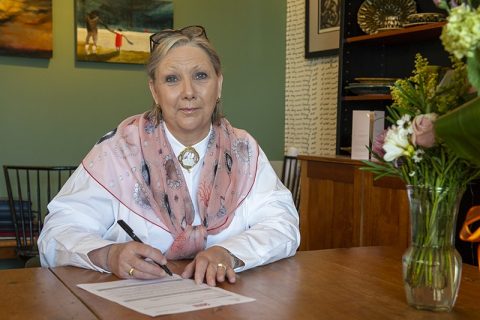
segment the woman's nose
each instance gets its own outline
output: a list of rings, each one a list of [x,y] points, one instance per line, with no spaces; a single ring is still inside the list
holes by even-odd
[[[194,87],[192,81],[193,80],[187,79],[183,82],[183,90],[184,98],[189,99],[193,99],[195,96],[194,91]]]

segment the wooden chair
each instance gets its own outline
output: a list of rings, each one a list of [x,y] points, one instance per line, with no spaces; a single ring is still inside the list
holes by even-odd
[[[76,168],[72,166],[55,167],[49,166],[26,166],[4,165],[3,167],[7,191],[8,202],[15,233],[16,241],[16,255],[26,262],[30,258],[38,255],[37,239],[43,225],[43,221],[48,212],[47,205],[60,189]]]
[[[291,191],[296,208],[299,209],[300,201],[300,162],[297,157],[291,156],[285,156],[284,158],[282,174],[281,180],[286,187]]]

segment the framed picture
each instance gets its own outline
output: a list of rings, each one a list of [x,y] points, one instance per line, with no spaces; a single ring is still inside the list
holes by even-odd
[[[173,0],[75,0],[75,9],[76,33],[75,37],[76,45],[76,61],[89,61],[115,63],[145,64],[149,56],[149,35],[164,29],[173,27]]]
[[[0,0],[0,55],[20,56],[38,58],[52,58],[52,0]]]
[[[341,0],[306,0],[306,22],[305,57],[308,58],[322,56],[333,55],[338,53],[340,38],[340,14]]]

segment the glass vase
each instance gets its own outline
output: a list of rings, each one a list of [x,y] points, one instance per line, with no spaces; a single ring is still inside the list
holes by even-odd
[[[455,241],[456,223],[459,205],[463,191],[457,188],[432,188],[417,186],[407,186],[407,191],[410,209],[411,244],[403,256],[403,278],[407,301],[409,305],[418,309],[423,309],[435,311],[451,311],[455,303],[460,285],[462,266],[462,261],[461,257],[455,248]]]

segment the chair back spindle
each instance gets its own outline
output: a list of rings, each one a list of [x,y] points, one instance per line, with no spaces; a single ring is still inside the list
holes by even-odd
[[[281,180],[284,185],[291,191],[294,202],[298,211],[300,202],[300,162],[297,157],[291,156],[285,156],[283,164],[282,176]]]
[[[60,190],[65,182],[71,175],[76,168],[75,166],[25,166],[3,165],[8,199],[8,203],[14,228],[15,235],[17,242],[16,252],[19,257],[26,260],[30,258],[38,255],[37,240],[43,225],[44,218],[48,213],[47,205]]]

